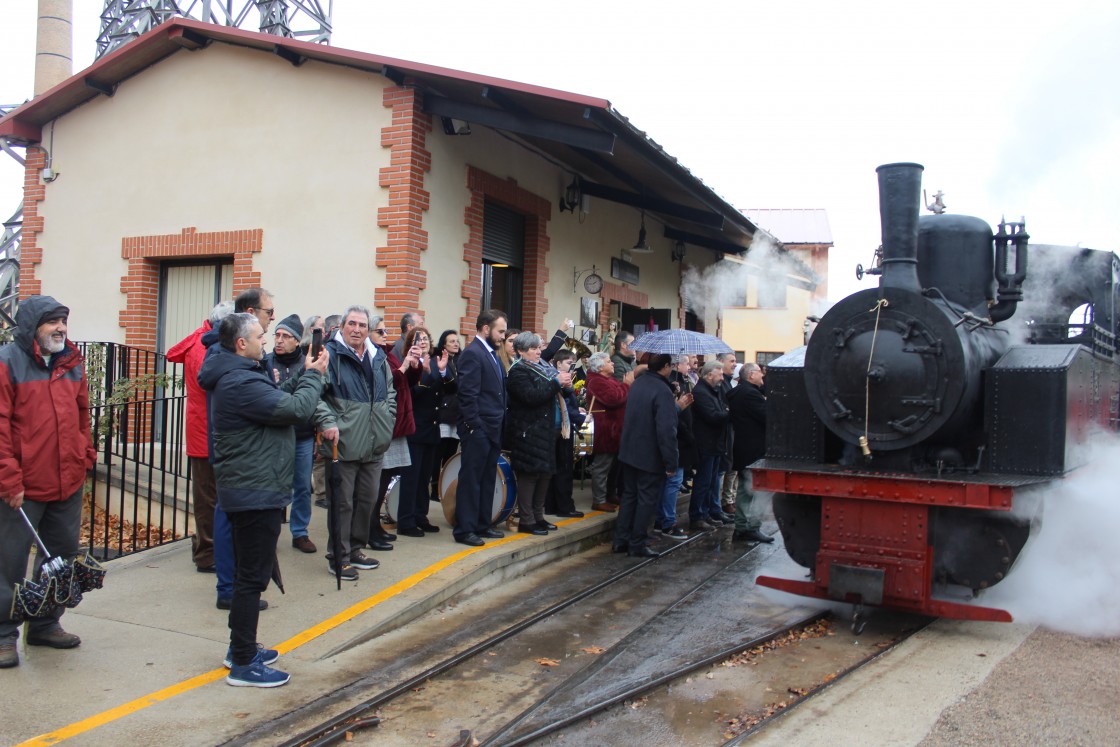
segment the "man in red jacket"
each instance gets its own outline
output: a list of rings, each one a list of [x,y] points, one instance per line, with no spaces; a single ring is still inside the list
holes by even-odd
[[[67,338],[68,309],[50,296],[33,296],[20,303],[14,342],[0,349],[0,500],[6,505],[0,506],[0,669],[19,665],[16,647],[19,624],[10,618],[14,586],[24,579],[33,538],[18,511],[22,507],[50,552],[56,556],[73,557],[78,553],[85,477],[97,459],[90,435],[87,382],[81,353]],[[63,630],[59,623],[63,610],[60,606],[50,615],[28,621],[27,644],[63,649],[78,647],[81,638]],[[45,558],[37,553],[32,577],[36,577]]]
[[[213,468],[208,457],[208,420],[205,393],[198,383],[197,376],[208,348],[200,341],[204,334],[218,327],[223,319],[234,311],[233,301],[223,301],[215,306],[206,322],[167,351],[167,361],[183,364],[187,390],[186,411],[186,441],[190,467],[195,520],[195,533],[192,539],[193,559],[197,571],[203,573],[215,573],[213,545],[214,513],[216,502],[216,488]]]

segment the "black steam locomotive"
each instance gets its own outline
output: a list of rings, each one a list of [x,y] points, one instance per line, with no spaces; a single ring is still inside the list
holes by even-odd
[[[922,165],[904,163],[881,166],[878,171],[883,242],[873,273],[880,275],[879,287],[849,295],[824,315],[806,346],[769,363],[767,381],[769,405],[767,454],[753,466],[755,488],[774,492],[773,510],[790,557],[810,570],[808,581],[760,577],[759,584],[802,595],[852,602],[913,612],[964,619],[1011,621],[1008,612],[976,604],[968,598],[1004,579],[1030,536],[1032,521],[1024,507],[1026,489],[1058,478],[1079,466],[1079,445],[1096,429],[1116,430],[1120,405],[1120,368],[1115,347],[1120,264],[1110,251],[1031,245],[1031,271],[1027,274],[1028,238],[1024,224],[1001,222],[996,233],[980,218],[940,214],[919,217]]]

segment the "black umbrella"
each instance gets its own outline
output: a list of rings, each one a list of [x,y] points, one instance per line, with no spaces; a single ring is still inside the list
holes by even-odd
[[[341,540],[339,531],[337,502],[341,487],[341,475],[339,471],[338,443],[337,439],[332,442],[332,461],[326,465],[327,474],[328,502],[328,522],[330,533],[330,551],[332,555],[336,580],[336,589],[341,590],[342,559]]]
[[[57,607],[64,606],[70,608],[76,607],[83,597],[83,593],[102,587],[106,570],[86,552],[78,559],[70,560],[60,557],[52,557],[21,506],[18,510],[32,534],[44,560],[41,564],[37,580],[24,581],[15,585],[10,618],[18,622],[25,619],[49,616]]]

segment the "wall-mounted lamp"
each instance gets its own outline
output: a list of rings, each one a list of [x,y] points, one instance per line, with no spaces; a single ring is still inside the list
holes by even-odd
[[[444,131],[447,135],[471,135],[471,130],[469,123],[460,119],[449,117],[441,117],[442,124]]]
[[[578,177],[574,177],[572,181],[565,190],[559,201],[559,207],[561,212],[568,211],[575,212],[580,205],[582,197]]]
[[[686,246],[683,240],[677,240],[673,247],[671,257],[673,262],[682,262],[686,253]]]
[[[644,211],[642,211],[641,225],[637,242],[630,251],[633,253],[650,253],[653,251],[647,240],[647,232],[644,223]]]

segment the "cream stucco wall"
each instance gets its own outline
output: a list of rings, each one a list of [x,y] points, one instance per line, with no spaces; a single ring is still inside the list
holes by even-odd
[[[559,211],[557,200],[573,175],[500,134],[477,126],[469,136],[446,136],[436,125],[428,143],[434,161],[429,181],[433,203],[425,222],[431,236],[440,235],[441,241],[460,250],[468,235],[462,219],[466,196],[466,173],[468,164],[501,178],[515,180],[518,186],[548,201],[553,206],[548,226],[550,249],[547,260],[550,275],[545,290],[549,304],[543,332],[552,333],[566,317],[579,321],[580,299],[588,295],[579,282],[573,291],[573,268],[588,269],[596,265],[601,276],[610,283],[610,260],[635,243],[640,222],[639,210],[599,199],[592,199],[586,216]],[[678,326],[680,264],[671,261],[672,242],[662,237],[663,227],[653,216],[646,216],[646,226],[653,254],[633,254],[630,261],[640,267],[640,281],[635,290],[648,294],[652,307],[674,309],[673,326]],[[463,307],[458,288],[468,270],[460,258],[448,262],[442,255],[430,251],[422,264],[429,274],[429,288],[421,297],[431,325],[437,308],[450,319],[457,318]],[[706,265],[708,252],[693,248],[689,261]]]
[[[118,287],[128,263],[120,257],[122,237],[175,233],[192,226],[203,232],[263,228],[263,251],[254,257],[254,269],[276,297],[277,318],[290,313],[332,313],[350,303],[372,304],[373,288],[384,283],[384,272],[373,265],[373,248],[385,242],[384,231],[376,227],[376,210],[387,198],[377,183],[377,171],[388,163],[388,151],[380,146],[380,130],[390,120],[381,98],[387,81],[379,76],[310,61],[298,68],[275,56],[218,43],[196,52],[182,51],[120,84],[113,98],[99,97],[43,128],[43,145],[51,150],[58,179],[48,185],[41,205],[43,262],[36,270],[44,291],[72,306],[71,333],[75,339],[124,341],[117,314],[126,302]]]
[[[121,239],[133,236],[176,234],[188,226],[203,232],[263,228],[263,251],[253,257],[253,269],[275,295],[277,315],[339,312],[350,303],[372,304],[374,288],[385,285],[385,272],[374,265],[374,249],[386,243],[385,231],[377,226],[377,210],[387,202],[387,191],[378,186],[378,171],[388,164],[389,150],[380,145],[381,130],[391,122],[381,100],[388,81],[379,75],[309,61],[297,69],[275,55],[216,43],[196,52],[181,51],[120,84],[113,98],[99,97],[45,127],[43,145],[50,149],[58,179],[47,186],[40,208],[45,227],[40,240],[45,260],[36,270],[44,291],[71,305],[73,338],[124,341],[117,315],[127,301],[119,286],[128,264],[121,256]],[[596,267],[610,283],[610,260],[635,243],[641,215],[637,209],[593,198],[586,216],[558,212],[557,200],[572,174],[509,138],[479,126],[468,136],[445,136],[437,120],[425,143],[433,158],[423,186],[432,196],[423,220],[430,246],[420,260],[428,278],[419,300],[433,334],[457,326],[468,305],[459,292],[469,270],[461,257],[468,235],[463,212],[471,200],[466,185],[468,165],[509,180],[551,204],[545,332],[552,332],[564,318],[579,319],[582,282],[573,290],[573,269]],[[678,326],[680,264],[670,261],[671,244],[653,215],[645,221],[653,253],[629,258],[642,273],[636,290],[648,294],[651,307],[673,309],[672,325]],[[692,247],[688,263],[706,265],[712,253]]]

